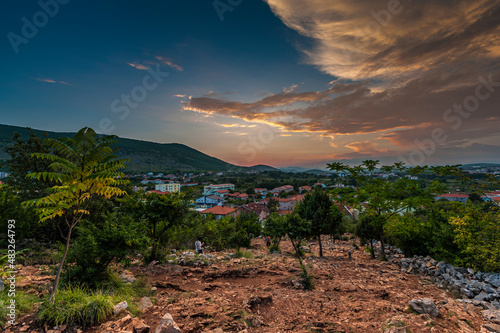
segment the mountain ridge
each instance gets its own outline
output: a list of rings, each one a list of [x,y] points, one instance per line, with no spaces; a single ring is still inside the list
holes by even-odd
[[[159,143],[143,140],[118,137],[115,146],[118,150],[118,155],[122,158],[126,158],[130,159],[126,168],[126,172],[156,172],[172,170],[197,171],[237,171],[252,170],[252,167],[244,167],[231,164],[181,143]],[[0,124],[0,161],[4,161],[9,159],[8,154],[3,150],[9,143],[13,136],[14,132],[18,132],[23,138],[27,138],[31,129],[40,138],[45,132],[48,138],[73,137],[76,133],[72,132],[58,132],[35,129],[24,127]]]

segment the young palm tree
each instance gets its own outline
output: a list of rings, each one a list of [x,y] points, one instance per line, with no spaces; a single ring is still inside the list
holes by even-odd
[[[50,144],[56,154],[40,153],[31,154],[37,158],[47,160],[51,162],[49,166],[52,171],[31,173],[26,176],[32,179],[48,179],[59,184],[49,189],[51,193],[44,197],[27,201],[25,205],[36,207],[42,221],[57,217],[61,217],[66,221],[67,228],[64,253],[60,262],[49,300],[53,304],[61,272],[68,252],[72,231],[84,215],[91,214],[87,209],[92,198],[99,196],[107,198],[127,194],[117,186],[128,182],[120,178],[124,175],[119,170],[125,167],[126,159],[118,159],[110,145],[116,141],[116,136],[98,136],[93,129],[84,127],[72,138],[62,138],[58,140],[51,139]]]

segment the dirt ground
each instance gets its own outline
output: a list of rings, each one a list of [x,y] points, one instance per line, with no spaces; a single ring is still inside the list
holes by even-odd
[[[353,249],[350,242],[325,243],[323,259],[318,257],[319,248],[316,244],[309,244],[312,252],[306,255],[305,261],[310,268],[315,287],[312,291],[301,289],[296,280],[301,272],[298,260],[291,255],[292,247],[288,242],[281,242],[282,253],[269,254],[263,239],[255,239],[250,250],[256,258],[226,259],[218,261],[209,266],[195,267],[163,264],[148,267],[136,266],[129,269],[135,276],[146,275],[156,290],[153,305],[138,316],[154,331],[165,313],[170,313],[182,332],[357,332],[361,333],[382,332],[398,333],[403,332],[479,332],[484,321],[479,308],[457,302],[445,290],[441,289],[428,278],[401,272],[397,265],[372,259],[361,249]],[[408,306],[410,300],[417,298],[431,298],[441,312],[437,318],[415,313]],[[104,332],[110,323],[82,331],[86,333]],[[20,332],[23,325],[10,328],[11,332]],[[211,253],[216,257],[223,257],[228,253]],[[352,260],[348,258],[347,250],[352,250]],[[25,326],[23,331],[30,332],[34,330]]]

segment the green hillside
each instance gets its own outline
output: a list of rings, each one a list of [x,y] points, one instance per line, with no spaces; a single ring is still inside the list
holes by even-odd
[[[118,138],[116,146],[119,150],[118,152],[120,156],[131,160],[127,164],[127,172],[146,172],[150,171],[155,172],[173,170],[213,171],[240,170],[248,169],[227,163],[221,160],[203,153],[185,145],[176,143],[163,144],[138,140],[122,138]],[[14,132],[18,132],[24,137],[28,137],[29,129],[21,127],[5,125],[0,125],[0,160],[6,160],[9,156],[2,150],[13,137]],[[72,137],[75,133],[52,132],[39,130],[33,130],[39,137],[45,132],[49,138]]]

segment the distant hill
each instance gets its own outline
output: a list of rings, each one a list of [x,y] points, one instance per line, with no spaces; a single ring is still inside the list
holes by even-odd
[[[249,167],[250,169],[260,171],[278,171],[280,170],[271,166],[265,165],[257,165]]]
[[[249,170],[250,168],[236,166],[225,162],[221,160],[203,153],[197,150],[182,144],[174,143],[163,144],[139,140],[119,138],[115,146],[119,149],[118,153],[121,157],[131,159],[127,164],[127,172],[155,172],[171,170],[216,171],[222,171],[231,170],[235,171],[244,170]],[[5,125],[0,125],[0,161],[10,158],[3,150],[12,138],[14,133],[17,132],[27,139],[29,131],[29,128]],[[40,138],[44,132],[49,138],[72,137],[76,133],[63,132],[54,132],[38,130],[33,130]]]
[[[313,174],[319,174],[332,173],[331,171],[316,169],[313,169],[309,170],[303,171],[304,173]]]
[[[469,169],[483,168],[490,167],[500,167],[500,164],[496,163],[468,163],[470,164],[466,164],[462,165],[462,168]]]

